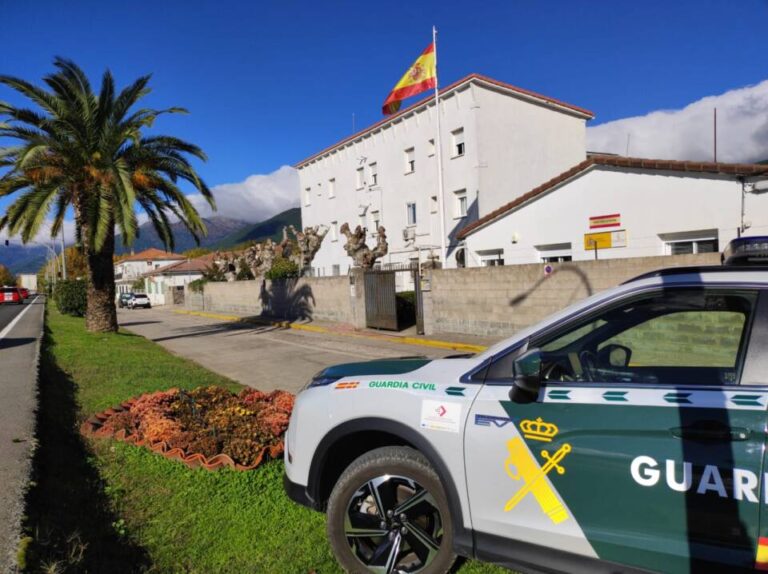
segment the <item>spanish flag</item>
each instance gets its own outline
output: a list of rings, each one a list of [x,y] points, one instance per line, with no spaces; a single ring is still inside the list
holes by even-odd
[[[385,100],[382,110],[385,115],[391,115],[399,110],[403,99],[419,94],[436,86],[436,68],[434,48],[434,43],[431,43],[403,76]]]

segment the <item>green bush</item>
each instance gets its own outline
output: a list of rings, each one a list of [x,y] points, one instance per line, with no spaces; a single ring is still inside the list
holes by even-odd
[[[57,307],[61,313],[68,315],[80,317],[84,316],[86,312],[87,299],[86,282],[83,280],[69,280],[65,281],[57,281],[53,295]]]
[[[204,277],[203,277],[192,281],[188,285],[188,287],[192,292],[199,293],[203,292],[205,284],[210,280]]]
[[[273,280],[291,278],[299,277],[299,270],[298,265],[291,261],[282,257],[277,257],[274,261],[270,270],[265,275],[266,279]]]

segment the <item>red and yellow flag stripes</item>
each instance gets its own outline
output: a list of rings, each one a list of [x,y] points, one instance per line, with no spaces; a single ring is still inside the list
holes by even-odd
[[[436,84],[436,71],[434,47],[434,43],[431,43],[417,59],[396,85],[385,100],[382,110],[385,115],[391,115],[399,110],[403,99],[419,94],[427,90],[434,88]]]

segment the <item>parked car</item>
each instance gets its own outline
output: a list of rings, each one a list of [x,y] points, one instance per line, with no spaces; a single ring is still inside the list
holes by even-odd
[[[0,303],[8,303],[23,304],[24,299],[19,288],[14,286],[5,286],[0,288]]]
[[[142,293],[134,293],[128,301],[128,308],[133,309],[140,308],[151,308],[151,303],[147,295]]]
[[[340,565],[349,572],[448,572],[457,554],[498,563],[525,572],[745,572],[768,569],[768,477],[764,463],[768,399],[768,238],[741,238],[728,245],[722,266],[665,269],[644,275],[586,299],[475,356],[441,359],[390,359],[333,366],[318,372],[297,398],[285,442],[285,488],[292,500],[327,512],[327,533]]]
[[[128,306],[128,301],[132,298],[133,294],[132,292],[127,292],[129,293],[120,293],[117,302],[119,308],[124,308]]]

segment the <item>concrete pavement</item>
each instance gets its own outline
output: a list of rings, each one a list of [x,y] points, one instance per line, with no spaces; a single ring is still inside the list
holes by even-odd
[[[396,337],[351,336],[347,333],[290,329],[286,326],[245,323],[208,316],[179,314],[164,308],[119,310],[118,319],[122,327],[156,342],[175,354],[192,360],[209,369],[246,385],[265,390],[280,389],[296,392],[318,371],[333,364],[381,358],[420,355],[435,358],[457,353],[454,349],[419,346],[402,342]]]
[[[43,297],[31,299],[23,306],[14,306],[11,312],[4,306],[0,308],[0,387],[0,486],[0,572],[11,572],[14,568],[24,504],[24,496],[28,482],[32,451],[34,446],[35,412],[37,401],[37,363],[40,338],[42,334],[44,311]]]

